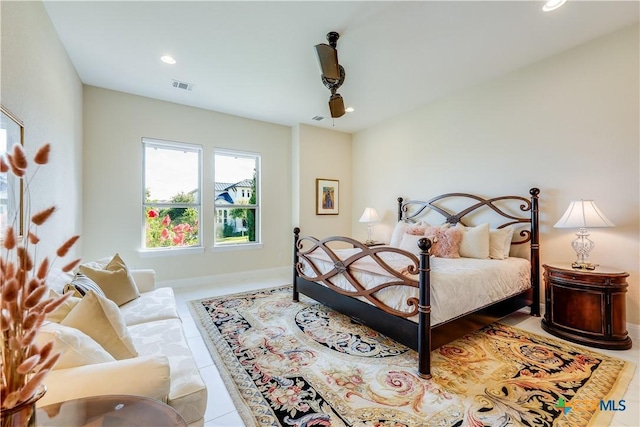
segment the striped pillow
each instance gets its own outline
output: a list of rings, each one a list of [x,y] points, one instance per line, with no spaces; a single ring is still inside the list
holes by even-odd
[[[65,285],[64,289],[64,293],[70,292],[74,293],[73,297],[78,297],[82,298],[91,290],[104,297],[105,295],[101,288],[91,279],[81,272],[77,272],[72,282]]]

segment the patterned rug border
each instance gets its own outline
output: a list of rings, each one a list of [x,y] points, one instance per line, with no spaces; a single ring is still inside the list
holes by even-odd
[[[241,297],[262,292],[271,292],[282,289],[291,289],[291,284],[256,289],[242,292],[218,295],[189,301],[188,306],[196,325],[224,383],[236,409],[247,427],[258,427],[256,416],[240,394],[237,384],[218,350],[218,341],[226,347],[227,344],[219,333],[211,334],[211,328],[216,330],[203,306],[202,301],[233,297]],[[613,386],[611,392],[601,398],[603,400],[611,400],[618,401],[623,397],[631,383],[636,367],[634,363],[598,352],[591,349],[576,345],[568,341],[546,336],[510,325],[496,322],[503,326],[517,330],[553,344],[558,344],[584,354],[593,354],[600,358],[616,359],[624,363],[624,367]],[[589,421],[588,426],[598,426],[609,425],[614,415],[614,411],[598,411]],[[301,302],[314,302],[314,300],[300,294]]]

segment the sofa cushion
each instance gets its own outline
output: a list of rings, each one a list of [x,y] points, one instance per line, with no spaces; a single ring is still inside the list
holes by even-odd
[[[53,369],[62,369],[107,362],[116,360],[99,344],[90,337],[77,329],[59,324],[54,322],[46,322],[40,328],[36,336],[36,342],[40,348],[52,340],[53,344],[53,352],[60,352],[60,357]]]
[[[120,311],[127,326],[130,326],[151,321],[167,319],[175,319],[179,318],[176,307],[173,289],[169,287],[162,287],[149,292],[140,293],[140,297],[120,306]]]
[[[116,359],[125,359],[138,356],[138,354],[119,310],[114,302],[90,290],[60,323],[64,325],[78,329],[91,337]]]
[[[139,293],[135,283],[125,263],[119,255],[115,254],[111,261],[103,269],[99,268],[94,268],[88,265],[81,265],[79,268],[80,272],[84,274],[95,282],[101,288],[105,295],[119,306],[138,297]]]
[[[171,385],[168,400],[168,404],[177,410],[188,424],[203,418],[207,401],[207,391],[196,363],[186,340],[180,319],[167,319],[133,325],[128,328],[136,348],[141,356],[163,355],[167,357],[169,361],[171,376]]]

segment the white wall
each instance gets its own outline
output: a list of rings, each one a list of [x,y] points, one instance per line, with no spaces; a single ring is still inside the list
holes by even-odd
[[[293,225],[300,226],[302,235],[309,235],[320,238],[336,235],[352,236],[352,220],[355,214],[352,210],[352,161],[351,134],[305,125],[298,125],[293,132],[298,132],[295,152],[301,167],[297,168],[298,172],[299,202],[299,222]],[[339,180],[339,215],[316,215],[316,182],[317,178]]]
[[[155,269],[159,280],[164,281],[223,275],[252,270],[259,270],[290,266],[292,257],[291,204],[291,129],[287,127],[228,115],[89,86],[85,86],[84,93],[85,166],[84,183],[84,256],[88,259],[112,255],[118,251],[128,265]],[[138,251],[142,243],[142,137],[147,137],[202,145],[204,169],[203,220],[202,229],[206,253],[152,258],[141,258]],[[213,250],[213,159],[215,146],[259,153],[261,157],[261,178],[262,248],[231,251]]]
[[[528,196],[529,187],[540,187],[541,251],[542,262],[571,261],[576,257],[570,246],[574,231],[552,228],[572,199],[593,199],[616,227],[609,229],[594,229],[591,234],[596,246],[591,255],[592,262],[621,268],[630,273],[627,301],[627,318],[630,323],[640,324],[639,262],[640,258],[639,120],[639,41],[638,26],[633,26],[429,105],[353,135],[353,206],[374,205],[384,216],[384,223],[376,227],[377,238],[388,239],[396,216],[396,197],[426,198],[449,192],[466,192],[489,196],[509,194]]]
[[[29,159],[43,143],[50,143],[52,148],[49,164],[41,167],[31,185],[31,214],[55,204],[57,211],[38,231],[41,242],[39,246],[39,255],[52,254],[58,246],[71,236],[80,233],[82,224],[82,84],[43,7],[40,2],[5,2],[0,4],[1,24],[1,47],[0,102],[23,122],[25,127],[24,143]],[[79,256],[83,242],[82,238],[62,262],[68,261]]]

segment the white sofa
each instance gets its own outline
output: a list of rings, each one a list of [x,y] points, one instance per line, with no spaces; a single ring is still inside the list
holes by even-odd
[[[41,406],[82,397],[110,394],[128,394],[145,396],[162,400],[177,410],[189,426],[203,426],[207,400],[207,390],[186,340],[177,309],[172,287],[155,288],[155,272],[151,270],[129,270],[140,293],[139,297],[119,307],[127,329],[138,353],[137,357],[62,369],[55,369],[49,373],[44,382],[49,389],[36,406]],[[60,294],[64,286],[72,280],[73,276],[54,269],[48,276],[47,285]]]

